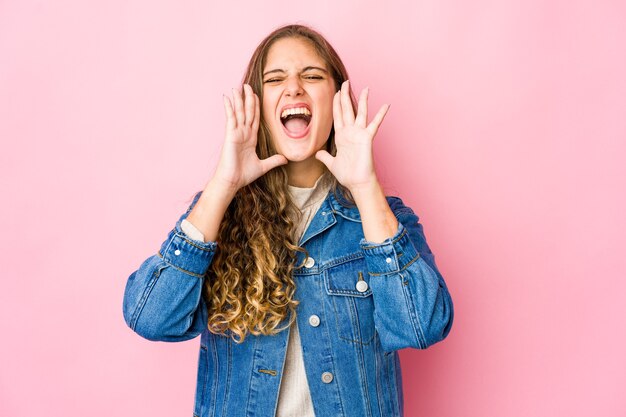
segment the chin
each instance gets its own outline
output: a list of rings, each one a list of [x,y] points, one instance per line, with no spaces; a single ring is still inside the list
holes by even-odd
[[[315,155],[311,153],[291,152],[284,152],[283,155],[288,161],[293,162],[301,162],[306,160],[314,156]]]

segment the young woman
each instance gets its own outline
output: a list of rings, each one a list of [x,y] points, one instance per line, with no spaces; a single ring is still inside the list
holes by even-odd
[[[194,416],[403,416],[400,365],[397,350],[408,347],[423,349],[445,338],[452,324],[454,306],[414,212],[395,197],[385,197],[373,166],[372,141],[389,107],[384,105],[368,124],[367,88],[361,93],[357,104],[351,93],[346,70],[335,50],[320,34],[304,26],[292,25],[275,30],[258,46],[247,68],[242,89],[223,99],[227,118],[225,139],[217,169],[203,191],[197,194],[156,254],[145,261],[128,279],[123,306],[125,320],[135,332],[150,340],[181,341],[201,335]]]

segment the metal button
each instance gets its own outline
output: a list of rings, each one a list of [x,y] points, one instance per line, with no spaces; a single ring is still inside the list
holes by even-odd
[[[334,377],[332,373],[328,372],[324,372],[322,375],[322,381],[327,384],[331,382],[333,382],[332,381]]]
[[[368,287],[368,286],[367,282],[363,280],[359,280],[356,284],[356,287],[357,291],[362,292],[360,293],[367,291]]]
[[[308,257],[304,265],[306,268],[310,268],[314,266],[315,264],[315,262],[313,258]]]
[[[309,324],[313,327],[318,327],[320,323],[320,318],[316,315],[311,315],[309,318]]]
[[[392,259],[388,257],[387,259],[386,257],[386,263],[390,264],[392,261]]]
[[[321,215],[322,213],[322,216],[325,216],[327,214],[326,211],[322,211]]]
[[[175,255],[178,256],[182,253],[181,252],[179,249],[176,249],[174,252]]]

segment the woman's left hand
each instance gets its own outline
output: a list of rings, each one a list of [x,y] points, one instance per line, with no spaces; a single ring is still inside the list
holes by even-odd
[[[353,108],[349,93],[349,81],[345,81],[342,85],[341,90],[336,93],[333,100],[334,134],[337,151],[335,157],[331,156],[326,150],[321,150],[316,153],[316,158],[322,162],[343,186],[352,191],[357,188],[369,186],[377,182],[374,166],[372,142],[389,108],[389,105],[383,105],[369,124],[367,124],[368,100],[369,89],[362,90],[359,99],[356,117]]]

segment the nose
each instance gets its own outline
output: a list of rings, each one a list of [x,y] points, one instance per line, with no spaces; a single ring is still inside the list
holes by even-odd
[[[302,85],[301,81],[299,77],[290,77],[287,81],[285,85],[285,94],[291,97],[294,97],[302,95],[304,91]]]

